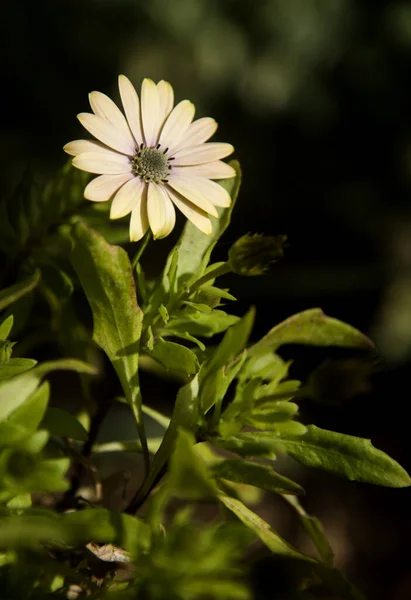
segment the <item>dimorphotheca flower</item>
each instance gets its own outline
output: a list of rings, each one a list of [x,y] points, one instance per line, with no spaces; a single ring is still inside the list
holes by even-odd
[[[79,122],[99,141],[79,140],[68,143],[63,149],[74,158],[72,162],[75,167],[100,176],[91,181],[85,189],[84,196],[89,200],[98,202],[112,200],[110,218],[115,219],[131,214],[130,225],[130,240],[135,241],[140,240],[150,226],[155,238],[165,237],[171,232],[175,224],[175,206],[197,227],[206,234],[211,234],[212,227],[209,215],[219,217],[215,206],[226,207],[230,205],[230,197],[227,191],[213,180],[232,177],[235,173],[233,168],[220,160],[233,152],[233,146],[226,143],[205,143],[217,130],[217,124],[213,118],[201,118],[193,122],[195,106],[185,99],[174,107],[174,94],[171,85],[163,80],[156,85],[150,78],[143,81],[140,100],[132,84],[124,75],[119,75],[119,89],[125,116],[110,98],[99,92],[91,92],[89,96],[90,104],[94,114],[82,113],[78,115]]]

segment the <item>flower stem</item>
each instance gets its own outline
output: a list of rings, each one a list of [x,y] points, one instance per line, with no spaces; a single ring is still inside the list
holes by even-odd
[[[132,266],[133,270],[135,269],[152,236],[151,231],[149,228],[148,230],[144,236],[134,257],[132,261]]]
[[[208,272],[202,277],[193,284],[190,291],[193,292],[197,290],[208,281],[216,278],[223,275],[231,272],[232,271],[230,263],[228,261],[222,265],[216,267]]]

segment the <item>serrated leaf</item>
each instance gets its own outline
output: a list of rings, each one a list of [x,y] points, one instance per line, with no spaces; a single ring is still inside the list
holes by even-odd
[[[0,291],[0,311],[6,307],[24,296],[33,290],[38,284],[40,280],[40,271],[37,269],[36,271],[21,281],[5,289]]]
[[[281,346],[287,344],[305,344],[317,346],[331,346],[348,347],[372,350],[375,346],[364,334],[343,322],[325,315],[321,309],[315,308],[294,315],[273,328],[260,340],[250,348],[250,355],[264,351],[275,351]]]
[[[152,350],[150,356],[168,370],[181,372],[188,376],[195,374],[199,368],[199,363],[197,357],[189,348],[173,342],[165,341],[160,336],[156,341]]]
[[[264,490],[274,492],[281,494],[304,494],[303,488],[298,484],[284,476],[276,472],[269,466],[242,460],[235,460],[227,459],[218,462],[212,466],[212,470],[215,476],[224,479],[257,487]]]
[[[408,474],[398,463],[383,452],[372,445],[370,440],[321,429],[311,424],[307,428],[307,432],[303,437],[283,436],[279,440],[284,447],[288,454],[306,466],[322,469],[347,478],[353,480],[391,487],[405,487],[411,485],[411,480]]]
[[[41,423],[41,428],[47,430],[52,435],[63,437],[72,438],[72,439],[85,442],[88,438],[88,433],[78,420],[75,417],[65,410],[53,407],[49,407],[47,410]]]
[[[73,227],[72,234],[74,245],[71,255],[72,262],[89,302],[93,315],[93,339],[104,350],[114,367],[121,383],[126,399],[132,409],[136,420],[140,438],[144,447],[146,443],[141,406],[141,395],[139,383],[138,366],[139,343],[141,334],[143,315],[137,301],[132,268],[127,254],[122,248],[110,245],[99,235],[79,220]],[[148,450],[145,454],[148,463]]]
[[[182,283],[186,283],[188,287],[196,279],[202,276],[207,265],[212,251],[215,245],[228,226],[231,216],[238,194],[241,182],[241,171],[238,161],[232,161],[229,163],[236,171],[236,177],[218,181],[218,183],[228,191],[232,200],[231,207],[223,209],[218,208],[219,216],[218,220],[212,219],[213,230],[211,235],[207,236],[201,232],[188,220],[182,234],[177,244],[179,256],[178,267],[178,280]],[[172,259],[169,255],[168,262]]]

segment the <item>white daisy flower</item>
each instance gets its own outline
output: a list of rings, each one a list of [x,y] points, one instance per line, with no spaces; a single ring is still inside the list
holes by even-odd
[[[220,160],[233,152],[233,145],[226,143],[205,143],[217,130],[217,124],[213,118],[201,118],[193,122],[195,107],[189,100],[183,100],[174,107],[174,92],[169,82],[161,81],[156,85],[151,79],[144,79],[141,90],[141,100],[127,77],[119,75],[119,89],[125,116],[111,99],[102,93],[95,91],[89,94],[90,104],[94,114],[82,113],[78,115],[79,122],[99,141],[79,140],[65,144],[64,150],[74,157],[72,163],[77,168],[99,175],[86,186],[84,193],[86,199],[97,202],[112,200],[110,218],[115,219],[131,214],[130,225],[130,241],[140,240],[150,226],[155,239],[165,237],[171,232],[175,224],[175,206],[197,227],[206,234],[211,234],[212,227],[209,215],[219,217],[215,206],[228,207],[231,201],[229,193],[212,179],[230,178],[235,175],[234,169]]]

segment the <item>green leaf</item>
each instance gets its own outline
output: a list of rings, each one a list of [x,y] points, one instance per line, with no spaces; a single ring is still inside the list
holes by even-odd
[[[14,319],[13,315],[9,315],[6,319],[4,319],[0,326],[0,340],[7,340],[11,331],[13,324]]]
[[[189,333],[191,336],[210,337],[227,330],[227,328],[235,324],[240,319],[237,316],[228,314],[224,311],[215,309],[211,312],[207,313],[198,310],[194,311],[191,307],[184,310],[177,316],[172,316],[169,321],[166,329],[160,331],[161,335],[168,330],[172,330],[176,334],[184,334]]]
[[[301,505],[298,499],[294,496],[284,496],[284,499],[294,508],[297,513],[306,532],[309,536],[318,552],[319,556],[326,565],[332,567],[334,558],[334,553],[324,532],[321,522],[315,517],[309,515]]]
[[[315,560],[300,553],[289,544],[274,531],[271,526],[237,499],[228,496],[220,493],[219,498],[224,505],[237,516],[239,520],[252,530],[269,549],[275,554],[289,558],[303,560],[315,564]]]
[[[255,317],[255,309],[251,308],[246,315],[242,318],[234,325],[229,328],[226,332],[223,339],[208,362],[207,371],[211,372],[227,364],[237,356],[245,348],[252,329]]]
[[[133,502],[137,508],[150,492],[157,479],[170,457],[174,450],[179,428],[194,432],[199,416],[199,378],[201,375],[201,369],[193,378],[190,382],[180,388],[177,395],[171,420],[168,428],[166,431],[160,447],[157,452],[151,464],[149,473]]]
[[[271,467],[255,463],[242,460],[234,460],[229,459],[222,460],[213,465],[212,470],[215,476],[224,479],[257,487],[264,490],[274,492],[281,494],[304,494],[303,488],[298,484],[284,476],[275,472]]]
[[[216,413],[213,416],[213,424],[216,428],[220,419],[222,402],[232,382],[235,378],[240,370],[246,358],[246,350],[241,354],[230,362],[230,364],[221,366],[218,370],[212,372],[204,377],[201,387],[201,407],[204,415],[214,404]]]
[[[88,438],[88,433],[78,420],[68,412],[62,409],[50,407],[47,410],[41,423],[41,428],[47,430],[52,435],[63,437],[72,438],[72,439],[85,442]]]
[[[121,383],[126,399],[130,406],[136,419],[139,435],[144,448],[146,442],[141,405],[142,401],[139,383],[138,366],[139,343],[141,334],[143,315],[137,303],[133,274],[130,262],[126,252],[122,248],[110,245],[98,234],[79,221],[73,226],[72,235],[75,244],[71,254],[71,259],[92,310],[94,327],[93,339],[104,350],[114,367]],[[145,455],[146,463],[148,463],[148,452],[146,448]]]
[[[179,256],[178,267],[178,278],[180,282],[184,282],[189,287],[192,282],[202,276],[207,265],[212,251],[215,245],[228,226],[231,216],[238,194],[241,182],[241,171],[238,161],[232,161],[229,163],[236,171],[236,177],[218,181],[218,183],[228,191],[232,199],[231,207],[223,209],[217,209],[219,213],[219,220],[212,219],[213,229],[211,236],[207,236],[201,232],[188,220],[182,234],[177,244]],[[171,261],[171,253],[167,261]]]
[[[321,309],[315,308],[294,315],[273,328],[260,340],[249,349],[251,354],[269,350],[274,352],[281,346],[285,344],[305,344],[317,346],[331,346],[350,347],[371,350],[375,347],[367,337],[356,329],[338,320],[325,315]]]
[[[41,545],[62,545],[81,547],[92,541],[96,543],[114,543],[136,555],[136,549],[149,545],[149,531],[147,526],[140,520],[129,515],[103,509],[95,508],[72,512],[61,515],[47,511],[38,514],[4,517],[0,517],[0,529],[2,533],[0,537],[0,548],[4,549],[23,548],[35,548]]]
[[[25,372],[33,368],[38,362],[32,359],[22,358],[12,358],[5,364],[0,366],[0,383],[17,375]]]
[[[260,432],[243,432],[225,439],[221,437],[210,437],[209,441],[217,446],[245,457],[262,457],[274,459],[279,448],[279,440],[271,434],[263,434]]]
[[[0,291],[0,311],[6,307],[16,301],[30,292],[37,286],[40,280],[40,271],[37,269],[36,271],[21,281],[5,289]]]
[[[36,389],[40,383],[41,379],[49,373],[55,370],[73,370],[80,373],[95,374],[96,370],[92,367],[84,362],[73,359],[62,359],[60,360],[46,362],[8,380],[0,382],[0,422],[7,418],[23,404]]]
[[[35,432],[39,425],[47,407],[50,389],[48,382],[44,382],[41,386],[36,389],[11,415],[7,420],[0,422],[0,445],[4,445],[11,444]]]
[[[405,487],[411,485],[411,480],[408,474],[398,463],[383,452],[372,445],[370,440],[321,429],[311,424],[303,437],[281,436],[280,441],[287,453],[304,465],[315,468],[319,468],[344,477],[353,480],[391,487]]]
[[[0,423],[6,419],[25,402],[36,389],[39,384],[41,377],[33,370],[0,383]]]
[[[206,464],[195,452],[193,448],[195,443],[194,436],[190,433],[180,429],[177,435],[174,451],[170,460],[170,467],[166,485],[169,492],[178,497],[193,501],[197,500],[214,498],[218,491],[215,481],[210,473]]]
[[[197,357],[189,348],[173,342],[166,341],[159,337],[156,341],[152,350],[150,356],[168,370],[181,372],[188,376],[195,374],[199,368],[199,363]]]

